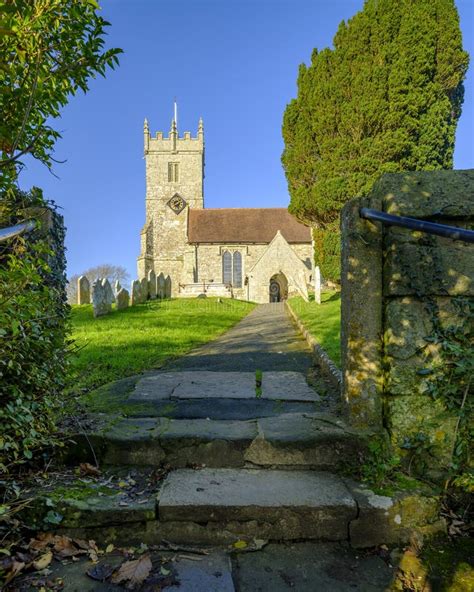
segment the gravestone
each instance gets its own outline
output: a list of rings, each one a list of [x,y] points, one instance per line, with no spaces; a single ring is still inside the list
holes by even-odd
[[[113,304],[115,301],[115,296],[113,290],[109,281],[107,278],[103,278],[105,279],[102,279],[102,285],[104,289],[106,294],[106,298],[109,304]]]
[[[117,310],[120,310],[128,307],[129,305],[130,298],[129,293],[126,289],[122,288],[120,288],[116,295]]]
[[[314,287],[315,291],[315,301],[317,304],[321,304],[321,280],[320,267],[316,265],[315,270],[315,277],[314,279],[315,283]]]
[[[91,300],[90,282],[87,277],[82,275],[78,278],[77,283],[77,304],[81,305],[84,304],[90,304]]]
[[[152,270],[148,272],[148,293],[151,300],[156,299],[157,295],[157,287],[156,276],[155,272]]]
[[[157,294],[158,298],[162,299],[165,298],[165,278],[163,273],[158,274],[157,283]]]
[[[141,288],[141,282],[138,280],[133,280],[131,286],[131,299],[130,304],[133,306],[142,303]]]
[[[168,274],[165,279],[165,298],[171,298],[171,288],[172,290],[171,279],[169,275]]]
[[[92,297],[93,311],[94,317],[102,316],[107,314],[111,312],[112,306],[102,279],[98,278],[92,283]]]
[[[142,298],[141,302],[145,302],[148,298],[148,281],[146,277],[145,277],[140,280],[141,286],[141,298]]]
[[[114,284],[114,291],[116,297],[118,293],[122,288],[122,287],[119,280],[116,280]]]

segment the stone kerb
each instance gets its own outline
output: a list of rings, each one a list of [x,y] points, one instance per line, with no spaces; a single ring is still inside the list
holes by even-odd
[[[158,298],[163,299],[165,298],[165,277],[163,273],[160,273],[157,278],[157,294]]]
[[[170,276],[168,274],[165,279],[165,283],[164,296],[166,298],[171,298],[172,288],[172,281]]]
[[[116,302],[117,310],[120,310],[128,307],[129,305],[130,297],[129,293],[126,289],[122,288],[120,288],[120,289],[117,293],[116,298]]]
[[[81,274],[77,281],[77,305],[90,304],[91,302],[91,292],[90,283],[87,277]]]
[[[94,317],[97,317],[105,315],[111,312],[112,308],[112,303],[105,284],[101,278],[97,278],[92,285],[92,295],[93,313]]]
[[[148,273],[148,290],[149,298],[152,300],[156,299],[157,295],[157,286],[156,275],[154,271],[150,270]]]

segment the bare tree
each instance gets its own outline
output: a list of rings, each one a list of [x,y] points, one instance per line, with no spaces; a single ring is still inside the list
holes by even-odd
[[[85,275],[91,283],[97,278],[107,278],[112,284],[117,280],[123,284],[129,281],[130,277],[125,267],[104,263],[88,269],[79,274],[74,274],[68,278],[67,293],[68,302],[71,304],[77,304],[77,280],[81,275]]]

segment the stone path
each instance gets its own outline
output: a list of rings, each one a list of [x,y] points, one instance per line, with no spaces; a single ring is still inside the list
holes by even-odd
[[[296,331],[287,314],[283,303],[258,305],[252,312],[233,328],[217,339],[199,348],[168,366],[174,370],[204,370],[232,372],[254,372],[258,369],[264,372],[271,371],[291,371],[306,374],[311,365],[311,358],[307,344]]]
[[[312,366],[311,352],[292,324],[282,304],[261,305],[225,335],[159,370],[126,380],[128,417],[101,415],[97,428],[76,435],[70,457],[74,463],[100,461],[102,482],[109,488],[125,475],[136,485],[127,491],[116,485],[109,495],[100,494],[100,482],[91,484],[88,496],[61,500],[56,510],[63,516],[61,526],[68,535],[115,546],[147,544],[151,548],[164,540],[177,544],[210,546],[210,555],[198,560],[175,557],[173,566],[182,584],[176,591],[267,592],[329,590],[339,592],[384,590],[391,577],[391,569],[376,556],[359,556],[348,545],[367,547],[398,538],[389,528],[394,520],[401,533],[405,525],[392,498],[378,496],[343,477],[350,466],[358,466],[369,436],[350,429],[340,417],[329,414],[319,393],[306,382]],[[80,564],[65,571],[65,591],[121,589],[107,584],[88,581]],[[36,502],[49,510],[47,499],[53,494],[49,491],[37,496]],[[239,544],[255,552],[246,554],[236,553]],[[149,480],[158,471],[159,478]],[[336,546],[321,541],[335,541]]]

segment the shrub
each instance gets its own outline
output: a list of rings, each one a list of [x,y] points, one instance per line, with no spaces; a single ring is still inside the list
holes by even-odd
[[[340,282],[341,256],[341,252],[340,233],[337,222],[332,224],[327,228],[317,228],[313,229],[314,252],[315,265],[320,267],[321,273],[324,280],[329,280],[335,282]]]
[[[28,193],[10,189],[0,196],[0,229],[30,218],[39,219],[38,227],[31,233],[0,243],[0,472],[8,472],[11,468],[32,458],[35,451],[51,443],[55,429],[55,413],[61,400],[60,395],[64,385],[66,364],[68,307],[65,294],[64,220],[56,211],[54,205],[45,201],[40,190],[34,189]]]

